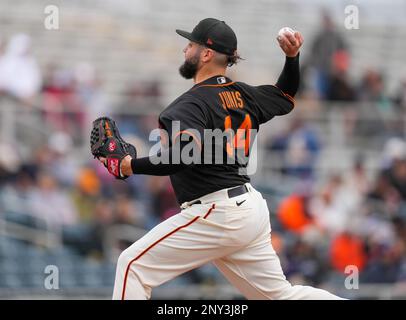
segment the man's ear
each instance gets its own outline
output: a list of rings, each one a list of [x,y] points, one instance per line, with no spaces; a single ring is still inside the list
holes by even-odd
[[[214,54],[213,50],[209,49],[210,48],[205,48],[201,53],[201,61],[205,63],[206,63],[212,60],[214,56]]]

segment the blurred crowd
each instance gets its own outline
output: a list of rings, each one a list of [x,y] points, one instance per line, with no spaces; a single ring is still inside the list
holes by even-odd
[[[279,171],[283,175],[294,179],[293,192],[280,198],[276,206],[273,224],[273,240],[282,261],[288,277],[313,284],[327,282],[343,284],[345,276],[351,273],[349,266],[357,266],[360,276],[360,281],[366,283],[406,283],[406,146],[404,132],[405,96],[406,80],[400,84],[397,92],[390,94],[385,86],[384,75],[378,68],[368,70],[358,79],[350,76],[351,49],[343,35],[337,31],[330,16],[325,12],[322,16],[322,27],[311,43],[311,49],[302,66],[302,82],[299,98],[306,100],[317,100],[323,106],[324,101],[341,113],[348,146],[357,147],[359,152],[354,154],[351,167],[344,170],[333,170],[322,177],[316,167],[321,152],[325,146],[320,128],[298,117],[293,117],[288,127],[278,132],[267,142],[266,149],[282,155]],[[378,159],[374,159],[378,167],[372,172],[367,169],[363,148],[373,147],[378,150]],[[357,137],[363,137],[362,144],[356,144]]]
[[[403,128],[397,121],[406,106],[406,80],[400,84],[398,93],[389,95],[385,87],[385,75],[377,69],[366,70],[359,80],[350,77],[351,50],[345,38],[337,30],[328,14],[324,14],[320,31],[311,42],[311,52],[303,59],[302,82],[299,99],[308,100],[345,102],[342,112],[350,135],[379,135],[383,137],[380,168],[371,175],[367,172],[362,154],[354,159],[352,167],[342,172],[331,172],[325,182],[321,181],[315,166],[323,148],[323,138],[315,126],[300,117],[294,118],[287,129],[280,132],[267,141],[266,149],[281,154],[283,159],[280,174],[295,180],[293,193],[285,194],[280,198],[272,215],[273,232],[272,239],[288,278],[312,284],[342,281],[348,265],[359,268],[361,281],[372,283],[392,283],[406,281],[406,145]],[[102,115],[110,115],[118,121],[124,137],[135,144],[142,153],[147,154],[149,132],[157,126],[156,115],[125,113],[129,110],[152,108],[161,109],[162,84],[154,79],[127,84],[123,91],[122,100],[115,106],[110,105],[102,89],[102,79],[91,63],[80,63],[71,69],[51,64],[41,70],[30,50],[30,37],[21,33],[11,38],[7,44],[0,44],[0,103],[6,99],[12,99],[22,111],[39,112],[41,124],[51,132],[42,143],[31,150],[28,157],[23,155],[15,144],[0,140],[0,213],[6,216],[29,215],[33,220],[24,220],[26,225],[35,228],[42,224],[53,230],[60,230],[63,243],[86,257],[108,259],[105,244],[106,233],[113,227],[122,225],[147,230],[179,211],[168,177],[139,176],[130,178],[125,182],[114,180],[99,163],[82,150],[88,150],[87,138],[92,119]],[[361,116],[351,107],[353,102],[360,102],[382,115],[381,122],[361,126]],[[132,242],[128,240],[117,243],[118,249],[123,249]],[[385,115],[395,116],[388,120]]]
[[[300,88],[303,95],[309,95],[325,101],[340,101],[351,102],[355,101],[368,102],[377,102],[382,112],[398,111],[389,108],[400,108],[405,106],[405,80],[400,84],[397,92],[392,96],[388,95],[387,89],[385,86],[385,76],[387,76],[379,66],[371,66],[360,75],[355,77],[351,75],[351,49],[345,37],[337,28],[328,12],[322,12],[321,24],[318,30],[320,30],[315,36],[310,45],[310,49],[302,66],[302,70],[303,74]]]
[[[155,107],[160,109],[161,84],[153,79],[143,82],[134,81],[124,88],[120,102],[112,108],[101,88],[101,81],[92,63],[82,62],[69,69],[52,63],[41,69],[31,50],[31,38],[25,34],[16,34],[6,43],[0,43],[0,104],[14,106],[18,115],[37,114],[39,118],[34,117],[30,120],[39,122],[34,124],[46,129],[46,134],[40,142],[30,146],[30,136],[19,143],[0,138],[0,213],[32,216],[35,220],[23,220],[31,227],[42,225],[62,232],[64,243],[75,248],[83,254],[106,259],[103,245],[104,237],[110,226],[119,225],[128,225],[149,230],[163,219],[175,213],[178,207],[168,177],[138,177],[125,183],[116,181],[106,172],[99,162],[91,157],[88,138],[92,121],[101,116],[110,116],[120,123],[120,130],[124,138],[137,146],[139,154],[148,152],[148,139],[150,131],[157,127],[156,115],[124,111]],[[24,151],[26,146],[29,151],[28,156]]]
[[[295,191],[281,200],[277,207],[273,235],[276,239],[276,247],[282,258],[288,276],[299,276],[312,283],[329,281],[341,283],[345,275],[350,273],[349,266],[355,266],[359,272],[361,281],[367,283],[393,283],[406,281],[406,208],[405,204],[406,168],[406,144],[399,140],[391,140],[383,155],[386,161],[382,163],[382,167],[372,178],[368,175],[362,158],[356,159],[352,168],[344,172],[332,173],[327,179],[316,186],[310,183],[298,184]]]

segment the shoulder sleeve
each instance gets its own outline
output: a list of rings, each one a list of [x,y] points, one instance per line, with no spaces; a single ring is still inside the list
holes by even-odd
[[[177,100],[160,115],[159,120],[161,128],[167,131],[170,144],[172,144],[180,137],[186,136],[201,146],[204,135],[204,129],[208,127],[208,118],[205,113],[205,109],[199,100],[192,96],[186,95]]]
[[[289,95],[285,93],[277,87],[273,85],[262,85],[260,86],[251,86],[251,92],[258,106],[259,119],[260,123],[264,123],[268,121],[274,117],[287,114],[293,110],[295,102],[293,98]]]

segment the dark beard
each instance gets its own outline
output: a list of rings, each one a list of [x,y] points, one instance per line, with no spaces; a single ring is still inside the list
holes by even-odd
[[[198,66],[199,62],[198,58],[194,57],[190,58],[192,59],[187,60],[179,67],[179,71],[180,75],[186,79],[190,79],[194,78],[198,70]]]

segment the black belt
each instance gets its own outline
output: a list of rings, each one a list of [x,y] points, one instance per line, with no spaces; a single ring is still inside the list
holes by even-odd
[[[232,198],[246,193],[249,191],[246,185],[240,185],[242,186],[235,187],[227,190],[228,196],[230,198]],[[196,204],[200,204],[202,203],[201,200],[196,200],[188,203],[189,206]]]
[[[227,190],[228,196],[230,198],[238,196],[244,194],[248,192],[248,187],[247,189],[246,185],[243,185]]]

